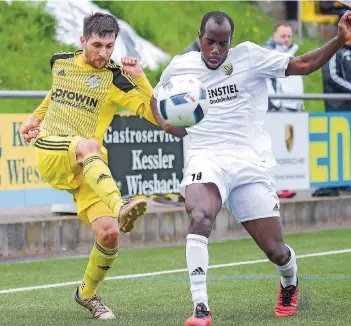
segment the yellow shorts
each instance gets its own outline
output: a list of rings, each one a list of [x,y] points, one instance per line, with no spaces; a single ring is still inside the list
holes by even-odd
[[[80,137],[70,137],[48,136],[49,137],[40,138],[35,141],[37,165],[40,175],[52,186],[57,189],[69,191],[72,195],[77,205],[77,215],[82,221],[90,225],[96,219],[103,216],[114,216],[113,212],[103,203],[98,195],[93,191],[84,178],[82,166],[77,163],[76,158],[76,149],[77,145],[82,138]],[[102,153],[103,159],[107,162],[107,150],[102,146]]]

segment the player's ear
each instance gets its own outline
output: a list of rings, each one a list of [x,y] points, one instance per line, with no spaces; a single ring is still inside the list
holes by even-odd
[[[83,35],[82,37],[81,35],[80,40],[82,47],[86,46],[87,40]]]

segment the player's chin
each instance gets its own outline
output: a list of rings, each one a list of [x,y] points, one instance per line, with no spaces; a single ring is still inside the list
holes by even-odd
[[[95,67],[93,68],[100,69],[101,69],[105,67],[106,63],[106,61],[104,60],[97,60],[99,61],[95,61],[93,66]]]
[[[218,68],[221,64],[222,63],[218,60],[219,61],[207,60],[206,59],[206,64],[209,69],[213,69],[214,70]]]

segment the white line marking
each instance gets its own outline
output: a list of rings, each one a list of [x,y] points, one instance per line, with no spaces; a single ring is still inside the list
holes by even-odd
[[[188,272],[188,269],[176,269],[174,270],[170,270],[137,274],[123,275],[110,277],[106,277],[104,281],[114,280],[118,280],[138,278],[170,274]],[[0,290],[0,295],[5,294],[35,290],[53,288],[69,286],[73,285],[77,285],[81,283],[81,281],[72,281],[74,282],[69,282],[52,284],[37,286],[7,289],[8,290]],[[213,265],[209,266],[209,269],[214,269],[245,265],[255,264],[268,262],[268,259],[262,259],[256,260],[237,262],[224,264]],[[339,254],[350,253],[351,249],[345,249],[341,250],[330,251],[300,255],[297,256],[298,259],[313,257],[332,255]]]

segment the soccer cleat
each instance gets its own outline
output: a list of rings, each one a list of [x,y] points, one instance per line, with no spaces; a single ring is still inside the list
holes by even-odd
[[[137,199],[132,199],[124,202],[120,209],[119,217],[119,221],[120,229],[122,232],[126,233],[130,232],[133,228],[134,227],[134,223],[137,219],[139,217],[143,216],[145,212],[147,207],[147,203],[145,199],[141,198],[135,198]]]
[[[292,285],[288,286],[284,288],[280,283],[280,286],[279,293],[276,305],[275,306],[275,315],[278,317],[289,317],[293,316],[297,309],[298,301],[298,294],[299,290],[298,285],[298,280],[296,286]]]
[[[206,306],[204,303],[200,303],[196,306],[194,314],[191,317],[186,320],[184,326],[212,326],[212,316],[210,311],[208,311]]]
[[[78,293],[78,287],[75,293],[75,301],[82,306],[88,309],[91,313],[94,319],[108,320],[109,319],[116,319],[116,317],[110,309],[102,302],[101,298],[95,295],[92,297],[85,300],[80,299]]]

